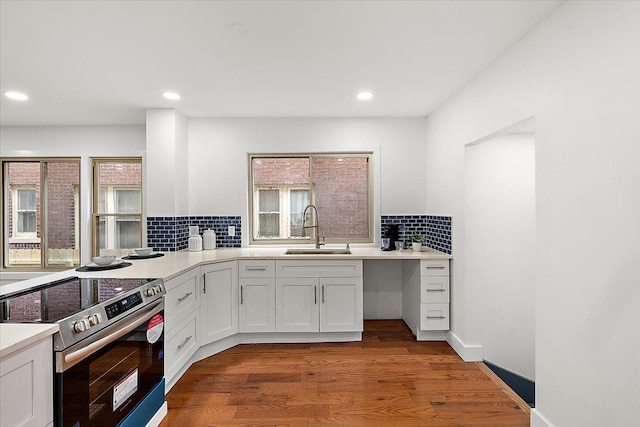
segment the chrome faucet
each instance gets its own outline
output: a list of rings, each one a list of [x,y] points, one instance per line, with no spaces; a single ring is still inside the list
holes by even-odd
[[[306,237],[306,229],[311,228],[315,228],[315,248],[319,250],[320,246],[325,244],[324,242],[320,242],[320,238],[318,222],[318,215],[317,208],[312,204],[310,204],[305,207],[303,214],[303,220],[302,229],[303,237]],[[309,208],[313,208],[315,215],[315,225],[305,226],[307,210],[309,210]]]

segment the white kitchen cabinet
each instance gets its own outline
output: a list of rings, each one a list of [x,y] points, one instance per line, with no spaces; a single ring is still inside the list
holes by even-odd
[[[53,422],[53,387],[52,338],[49,336],[39,341],[0,359],[0,426],[5,427],[23,426],[28,427],[39,427],[48,425]]]
[[[318,303],[318,279],[306,277],[296,278],[277,278],[276,283],[276,332],[318,332],[320,323],[319,316],[320,309]]]
[[[198,348],[199,338],[198,332],[200,297],[200,285],[201,277],[199,268],[194,268],[164,282],[166,291],[165,300],[165,354],[164,361],[166,381],[168,385],[181,370]]]
[[[419,340],[444,339],[446,334],[450,327],[450,290],[449,259],[428,259],[417,262],[408,260],[403,262],[403,319]]]
[[[321,260],[323,261],[291,260],[289,261],[276,261],[276,332],[361,332],[363,325],[362,289],[362,261]]]
[[[200,267],[202,275],[200,310],[200,345],[205,345],[218,340],[238,333],[238,307],[239,303],[238,280],[238,261],[229,261]]]
[[[239,289],[240,293],[239,314],[239,332],[243,333],[250,332],[276,332],[276,317],[275,264],[274,260],[240,260],[239,265]]]

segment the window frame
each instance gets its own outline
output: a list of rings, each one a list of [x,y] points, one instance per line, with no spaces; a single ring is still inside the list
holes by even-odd
[[[48,157],[0,157],[0,164],[3,184],[0,205],[1,242],[3,253],[1,269],[19,271],[59,271],[68,269],[71,265],[49,264],[48,253],[48,231],[49,227],[46,216],[48,206],[47,175],[48,177],[47,167],[48,163],[77,163],[79,170],[78,184],[74,184],[74,204],[76,208],[74,212],[75,228],[75,244],[78,254],[82,253],[81,241],[82,243],[81,228],[78,220],[82,211],[82,203],[79,196],[82,185],[82,163],[80,157]],[[34,236],[20,236],[8,237],[9,229],[9,216],[13,220],[12,227],[16,227],[14,212],[18,208],[14,203],[11,208],[12,212],[6,212],[9,202],[9,180],[7,179],[8,167],[12,163],[39,163],[39,181],[40,191],[36,190],[40,199],[40,212],[36,209],[36,232]],[[40,257],[39,264],[10,265],[9,246],[13,243],[31,243],[40,245]],[[19,184],[15,187],[28,187],[33,188],[33,186]],[[38,223],[40,224],[40,237],[37,237]],[[80,265],[74,263],[73,267]]]
[[[316,157],[324,158],[329,157],[341,158],[348,157],[364,157],[368,159],[367,172],[367,204],[368,238],[325,238],[325,243],[374,243],[374,196],[375,192],[374,169],[374,151],[351,151],[347,152],[306,152],[284,153],[247,153],[248,184],[247,201],[249,222],[248,227],[248,245],[310,244],[314,240],[310,237],[266,238],[257,238],[255,229],[258,225],[257,211],[253,207],[258,202],[255,198],[257,194],[256,187],[253,182],[253,160],[260,158],[309,158],[309,180],[307,188],[297,188],[309,190],[309,203],[315,205],[315,194],[311,180],[312,174],[312,165],[311,158]],[[276,184],[270,185],[265,184],[261,187],[269,187],[276,188],[281,186]],[[287,224],[287,230],[289,226],[289,212],[286,212]],[[290,187],[298,186],[301,184],[294,184]],[[284,222],[281,215],[280,223]]]
[[[91,158],[92,175],[92,179],[91,236],[91,257],[99,255],[97,246],[99,231],[97,227],[98,221],[104,221],[107,226],[106,230],[113,229],[115,234],[116,225],[120,221],[133,221],[138,220],[140,224],[140,245],[144,246],[144,232],[145,228],[143,223],[144,201],[144,190],[143,185],[144,181],[143,164],[141,157],[111,157],[107,158],[97,157]],[[115,184],[104,187],[106,194],[104,194],[105,205],[104,207],[107,212],[110,209],[108,201],[110,193],[115,199],[117,190],[139,190],[140,196],[140,212],[132,213],[117,213],[99,212],[100,208],[100,182],[99,169],[98,165],[104,163],[128,163],[139,164],[141,168],[141,181],[139,186],[128,184]],[[130,252],[125,248],[116,248],[113,250],[124,256],[126,252]],[[117,235],[113,235],[114,246],[117,246]],[[105,236],[108,243],[109,241],[109,236]],[[118,201],[114,199],[114,205]]]

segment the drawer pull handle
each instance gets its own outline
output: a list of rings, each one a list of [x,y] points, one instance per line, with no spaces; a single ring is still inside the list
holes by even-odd
[[[178,297],[178,302],[181,302],[188,298],[191,294],[192,296],[192,292],[190,292],[186,293],[183,297],[179,298]]]
[[[248,271],[266,271],[267,269],[267,267],[263,266],[261,267],[245,267],[245,270]]]
[[[428,266],[425,268],[430,269],[441,269],[439,270],[445,269],[445,266],[441,265],[437,266]]]
[[[191,340],[192,336],[188,336],[182,344],[177,347],[178,349],[179,350],[180,350]]]
[[[426,292],[445,292],[445,289],[426,289]]]
[[[426,316],[427,319],[445,319],[445,316]]]

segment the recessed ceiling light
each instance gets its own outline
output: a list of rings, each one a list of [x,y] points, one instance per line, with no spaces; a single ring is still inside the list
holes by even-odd
[[[15,91],[7,91],[3,93],[8,98],[19,101],[25,101],[29,99],[27,95],[23,93]]]
[[[173,92],[163,92],[162,95],[166,98],[172,100],[178,100],[182,97],[177,93]]]
[[[373,93],[369,91],[362,91],[357,94],[357,98],[362,101],[367,101],[373,98]]]

